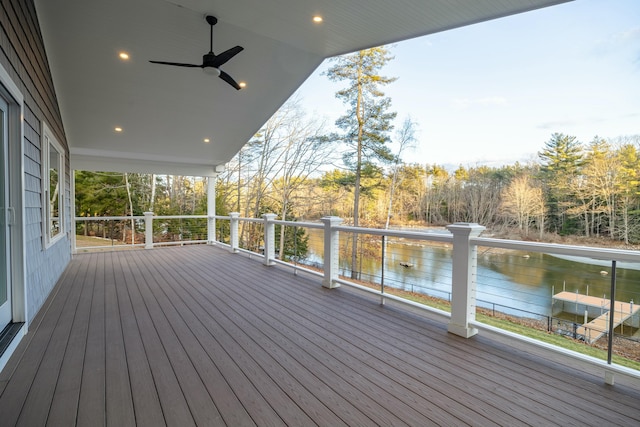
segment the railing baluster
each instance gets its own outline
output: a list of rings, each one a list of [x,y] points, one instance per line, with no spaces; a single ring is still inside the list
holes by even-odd
[[[614,327],[615,321],[615,304],[616,282],[616,260],[612,260],[611,271],[610,305],[608,314],[608,339],[607,360],[607,364],[611,366],[612,360]],[[605,382],[610,385],[614,385],[614,373],[611,371],[605,371]]]

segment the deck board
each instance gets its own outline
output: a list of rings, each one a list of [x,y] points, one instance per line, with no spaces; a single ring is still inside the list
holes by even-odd
[[[46,311],[38,319],[39,328],[30,336],[25,337],[23,346],[29,344],[29,352],[19,347],[8,363],[6,368],[2,372],[1,376],[8,381],[0,399],[0,419],[9,426],[18,425],[21,416],[28,418],[37,414],[29,413],[32,408],[26,405],[26,401],[42,404],[38,400],[41,391],[33,388],[34,382],[39,381],[38,374],[44,358],[65,307],[73,300],[75,290],[80,288],[83,281],[78,277],[80,272],[76,269],[66,271],[62,278],[67,286],[55,292],[51,299],[46,301],[44,305]],[[35,397],[30,397],[32,392]],[[28,410],[24,411],[25,406]]]
[[[0,376],[5,386],[0,395],[0,415],[3,425],[177,425],[258,425],[262,426],[299,425],[631,425],[640,423],[640,386],[607,386],[591,371],[559,363],[555,357],[483,334],[467,340],[447,333],[444,322],[396,303],[379,306],[377,298],[347,288],[322,289],[319,279],[278,266],[270,267],[210,245],[175,248],[75,255],[34,326]]]
[[[128,287],[129,294],[133,307],[133,313],[137,321],[145,351],[150,365],[160,402],[167,425],[186,426],[195,425],[189,406],[168,356],[164,348],[160,337],[139,287],[140,276],[139,269],[129,266],[129,270],[132,280]],[[129,263],[129,258],[123,261]]]
[[[82,264],[78,267],[80,272],[77,277],[80,281],[80,295],[63,362],[60,371],[47,422],[51,425],[74,425],[77,417],[80,391],[82,380],[82,371],[86,349],[88,328],[93,288],[92,284],[96,281],[89,273],[90,262],[91,258],[87,257]]]
[[[127,360],[127,369],[131,388],[132,404],[134,408],[135,420],[139,425],[160,426],[165,425],[165,420],[161,404],[148,357],[143,342],[141,330],[138,325],[128,287],[132,281],[132,274],[126,258],[119,258],[115,260],[117,294]]]
[[[87,341],[85,351],[78,409],[78,425],[84,425],[98,424],[102,425],[105,418],[106,361],[105,357],[106,347],[105,322],[105,288],[108,284],[105,279],[105,264],[109,257],[95,256],[95,275],[93,280],[88,280],[85,284],[94,286],[92,295],[90,313],[88,321]]]
[[[106,419],[109,425],[125,427],[135,425],[135,418],[125,344],[117,292],[118,282],[123,280],[120,273],[116,274],[114,266],[114,260],[110,257],[105,274],[105,340],[106,344],[105,359],[105,379]]]

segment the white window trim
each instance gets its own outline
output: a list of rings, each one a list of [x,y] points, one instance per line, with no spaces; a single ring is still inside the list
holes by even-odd
[[[65,208],[65,154],[64,150],[45,122],[43,120],[42,124],[41,171],[41,180],[42,184],[41,188],[42,200],[42,224],[43,246],[45,249],[51,246],[64,237],[66,232],[65,225]],[[59,188],[58,219],[60,230],[55,236],[51,236],[50,228],[49,193],[49,185],[50,145],[53,145],[60,155]]]

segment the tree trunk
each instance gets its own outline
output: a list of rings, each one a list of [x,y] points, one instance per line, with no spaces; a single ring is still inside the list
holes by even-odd
[[[128,173],[125,173],[124,175],[127,194],[129,206],[129,214],[131,217],[131,244],[134,245],[135,243],[135,221],[133,218],[133,207],[130,188],[130,184],[128,178]],[[124,227],[123,234],[123,243],[127,242],[126,241],[126,227]]]
[[[150,182],[151,190],[151,196],[150,200],[149,209],[150,212],[154,212],[155,203],[156,189],[156,175],[152,173],[151,178],[151,184]]]
[[[283,224],[280,228],[280,235],[279,256],[280,260],[284,260],[285,238],[285,227]],[[286,196],[283,200],[283,206],[281,212],[281,218],[282,220],[286,220],[287,210],[288,209],[287,202],[287,198]]]
[[[362,71],[360,66],[358,69],[358,90],[356,102],[356,111],[358,124],[357,145],[357,157],[354,196],[353,223],[354,228],[359,226],[359,207],[360,189],[362,166],[362,151],[364,120],[362,109]],[[358,234],[354,233],[353,235],[351,269],[351,279],[357,279],[357,246]]]

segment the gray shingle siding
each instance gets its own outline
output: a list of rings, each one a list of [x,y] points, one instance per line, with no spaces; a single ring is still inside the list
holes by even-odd
[[[67,232],[70,231],[70,195],[69,156],[68,147],[62,121],[43,43],[39,29],[37,16],[33,0],[6,0],[0,7],[0,62],[24,97],[23,106],[23,138],[22,145],[24,170],[23,183],[24,231],[26,274],[25,281],[27,305],[27,319],[31,321],[46,299],[66,267],[71,257],[71,250]],[[46,249],[43,244],[43,232],[42,223],[43,217],[41,167],[42,162],[41,141],[42,121],[47,124],[65,150],[65,205],[64,210],[65,236]]]

